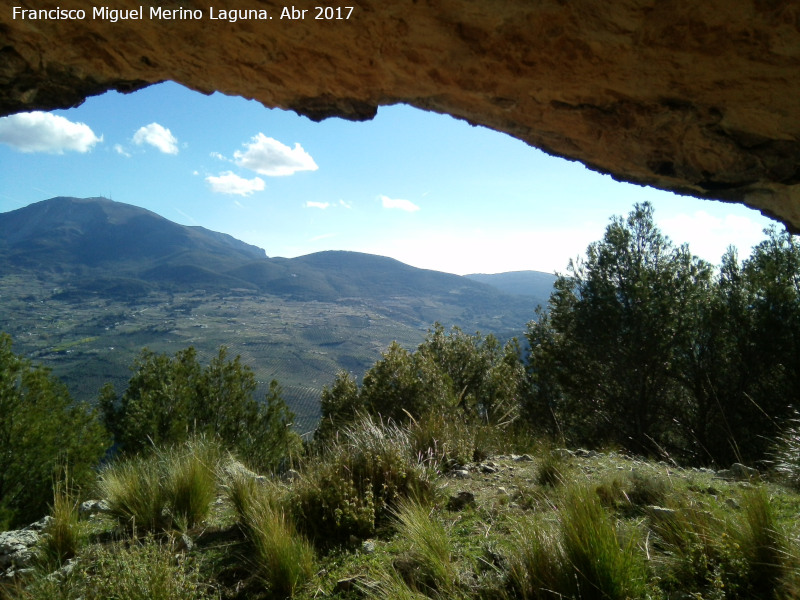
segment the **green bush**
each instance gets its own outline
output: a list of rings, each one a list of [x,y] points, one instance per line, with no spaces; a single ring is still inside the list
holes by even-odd
[[[53,477],[61,466],[69,468],[73,484],[79,488],[92,482],[95,475],[94,470],[108,446],[108,436],[99,420],[97,413],[86,405],[73,402],[65,386],[52,376],[47,369],[35,366],[11,351],[11,337],[0,333],[0,530],[19,525],[25,525],[44,516],[52,496]]]
[[[387,518],[388,512],[398,499],[413,494],[425,495],[431,492],[432,488],[427,472],[411,452],[407,433],[404,429],[365,418],[342,432],[337,442],[315,461],[306,467],[302,477],[295,485],[293,506],[299,527],[315,540],[328,543],[340,543],[348,540],[350,536],[367,537],[374,533],[376,525]]]
[[[456,326],[449,333],[437,322],[415,351],[410,352],[394,342],[389,346],[380,359],[366,372],[360,389],[349,374],[340,371],[331,387],[323,390],[321,401],[322,418],[314,440],[319,444],[331,443],[338,431],[358,421],[364,414],[398,423],[414,421],[419,425],[430,419],[422,428],[432,426],[440,433],[441,425],[433,420],[446,414],[446,420],[456,419],[457,424],[485,423],[493,425],[487,431],[494,432],[514,423],[520,411],[519,397],[525,376],[518,345],[515,339],[503,345],[493,336],[467,335]],[[430,448],[441,455],[442,448],[434,443],[434,439],[423,450]],[[444,451],[461,455],[463,448],[453,446]],[[471,439],[473,444],[481,430],[477,429]],[[421,443],[427,443],[421,431]]]
[[[195,349],[190,346],[171,357],[144,349],[132,367],[133,374],[124,393],[118,398],[112,386],[108,385],[102,389],[99,402],[106,425],[113,434],[117,448],[122,454],[132,455],[154,445],[163,447],[182,443],[195,434],[218,440],[225,448],[233,451],[254,468],[265,470],[278,470],[299,451],[301,444],[298,434],[292,430],[294,415],[283,400],[280,385],[273,380],[263,403],[252,397],[257,385],[253,371],[241,363],[240,356],[229,360],[226,347],[221,346],[217,355],[204,367],[199,363]]]

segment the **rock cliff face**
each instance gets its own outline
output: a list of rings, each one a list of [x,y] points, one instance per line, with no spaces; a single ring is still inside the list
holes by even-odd
[[[0,114],[77,105],[86,97],[110,89],[132,91],[157,81],[172,80],[204,93],[215,91],[259,100],[267,106],[291,109],[315,119],[337,116],[352,119],[371,119],[379,105],[402,102],[451,115],[507,133],[550,153],[577,160],[617,178],[701,197],[744,202],[800,230],[800,4],[787,0],[351,0],[326,1],[328,16],[350,18],[319,20],[313,4],[299,1],[293,7],[307,10],[303,19],[280,18],[292,5],[266,0],[204,2],[200,0],[143,3],[139,0],[116,0],[107,7],[125,12],[142,7],[142,20],[94,19],[91,4],[75,0],[61,9],[83,8],[85,19],[35,20],[14,13],[14,2],[0,8]],[[267,10],[268,20],[218,18],[233,9]],[[50,0],[21,2],[25,9],[53,9],[62,5]],[[151,18],[150,7],[163,6],[162,18]]]

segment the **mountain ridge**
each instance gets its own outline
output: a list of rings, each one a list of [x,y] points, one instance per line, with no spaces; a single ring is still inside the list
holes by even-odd
[[[191,345],[205,361],[215,355],[220,345],[226,345],[253,369],[262,392],[277,378],[302,431],[310,430],[319,418],[319,395],[341,369],[360,377],[394,340],[410,350],[418,345],[435,322],[504,339],[520,335],[534,314],[535,298],[504,293],[493,286],[461,276],[413,267],[391,258],[346,251],[327,251],[294,258],[268,257],[265,251],[218,232],[175,224],[152,212],[104,199],[72,199],[59,197],[0,215],[0,323],[24,355],[48,367],[67,384],[75,399],[94,401],[101,386],[110,380],[119,391],[127,385],[131,365],[142,348],[169,354]]]
[[[95,291],[109,286],[91,283],[125,280],[170,287],[201,286],[223,289],[240,288],[301,299],[332,301],[340,298],[367,297],[373,299],[433,294],[442,299],[465,296],[470,304],[482,310],[503,300],[515,307],[521,301],[497,296],[508,293],[497,286],[471,276],[467,277],[411,266],[392,258],[350,251],[330,250],[292,258],[268,257],[265,251],[228,235],[201,227],[179,225],[149,210],[103,198],[54,197],[0,215],[0,254],[5,260],[5,272],[37,270],[78,276],[81,284]]]
[[[491,285],[503,292],[510,294],[535,297],[541,305],[546,304],[557,278],[555,274],[532,270],[522,270],[491,274],[478,273],[465,275],[466,278]]]

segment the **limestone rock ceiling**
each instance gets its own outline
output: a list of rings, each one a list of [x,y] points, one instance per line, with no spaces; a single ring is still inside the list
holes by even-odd
[[[281,19],[282,9],[293,5],[267,0],[232,2],[116,0],[106,6],[123,12],[143,7],[143,20],[93,19],[92,3],[18,0],[20,9],[85,9],[85,19],[39,20],[14,18],[13,2],[0,8],[0,114],[75,106],[89,96],[111,89],[130,91],[169,79],[203,93],[220,92],[258,100],[266,106],[290,109],[315,119],[337,116],[355,120],[372,118],[378,106],[400,102],[451,115],[507,133],[550,153],[579,161],[616,178],[706,198],[743,202],[800,230],[800,2],[776,0],[364,0],[320,1],[330,16],[343,16],[354,6],[348,19],[318,20],[314,4],[297,0],[293,7],[307,10],[304,19]],[[213,19],[231,9],[265,9],[272,20]],[[202,20],[151,18],[150,8],[160,6],[177,17],[199,9]]]

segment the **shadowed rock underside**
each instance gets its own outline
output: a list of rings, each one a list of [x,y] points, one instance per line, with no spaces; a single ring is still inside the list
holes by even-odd
[[[552,154],[575,160],[618,179],[705,198],[744,202],[800,231],[800,3],[776,0],[532,0],[343,0],[328,6],[354,6],[350,19],[318,21],[313,3],[295,2],[297,9],[308,9],[304,19],[280,19],[283,3],[258,0],[246,4],[223,0],[210,4],[196,0],[142,4],[140,0],[116,0],[112,8],[124,10],[143,6],[144,20],[94,20],[89,3],[64,3],[62,8],[82,8],[88,12],[84,20],[37,20],[13,18],[12,4],[0,9],[0,114],[69,107],[110,89],[128,92],[170,79],[202,93],[222,92],[260,101],[266,106],[290,109],[316,120],[335,116],[355,120],[371,119],[379,106],[400,103],[444,113],[509,134]],[[203,19],[150,19],[150,5],[174,9],[201,9]],[[272,20],[211,20],[231,8],[267,10]],[[50,9],[63,4],[43,0],[23,8]]]

